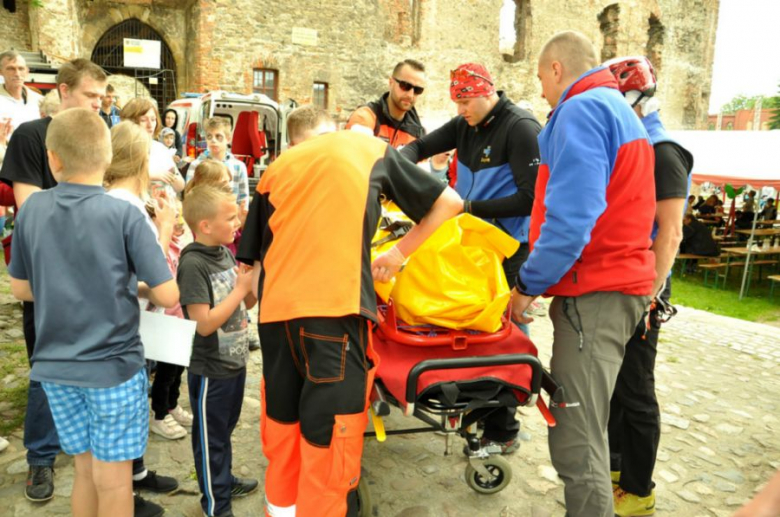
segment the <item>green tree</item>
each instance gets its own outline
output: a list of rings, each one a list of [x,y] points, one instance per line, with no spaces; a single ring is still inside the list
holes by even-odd
[[[769,128],[772,130],[780,129],[780,84],[779,86],[778,96],[773,97],[773,105],[770,107],[774,108],[772,115],[769,122]]]
[[[721,111],[725,114],[730,114],[740,110],[748,110],[753,109],[759,96],[748,97],[744,95],[738,95],[721,107]]]

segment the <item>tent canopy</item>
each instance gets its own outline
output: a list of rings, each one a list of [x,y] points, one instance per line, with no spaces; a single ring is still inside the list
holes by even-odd
[[[693,182],[697,183],[710,182],[722,186],[728,183],[735,187],[749,185],[754,188],[771,187],[780,190],[780,131],[670,131],[671,136],[694,155]]]

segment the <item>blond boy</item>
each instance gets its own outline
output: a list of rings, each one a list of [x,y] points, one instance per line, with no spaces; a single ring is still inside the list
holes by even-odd
[[[248,349],[247,308],[254,306],[256,300],[251,291],[251,269],[244,266],[239,269],[233,256],[226,246],[232,243],[239,224],[239,210],[230,186],[199,185],[188,192],[183,203],[184,218],[195,236],[195,241],[182,251],[177,276],[182,295],[181,304],[186,318],[197,322],[196,333],[188,375],[189,394],[193,412],[192,445],[199,486],[202,494],[201,507],[207,516],[232,516],[231,498],[248,494],[257,488],[258,480],[235,478],[231,472],[231,436],[240,416],[245,384]]]
[[[132,460],[144,455],[148,434],[147,380],[142,346],[138,332],[139,316],[137,284],[145,282],[144,295],[161,307],[172,307],[178,300],[178,290],[152,232],[139,211],[127,202],[106,195],[101,183],[112,156],[108,127],[94,111],[75,107],[62,113],[50,123],[45,139],[52,172],[59,184],[51,189],[31,194],[19,211],[13,243],[13,258],[9,268],[12,292],[19,300],[36,302],[35,320],[36,336],[30,380],[41,382],[48,399],[63,451],[75,457],[75,476],[71,503],[73,516],[128,517],[133,515]]]

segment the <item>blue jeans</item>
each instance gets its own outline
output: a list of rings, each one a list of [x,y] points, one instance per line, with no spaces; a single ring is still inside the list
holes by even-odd
[[[28,392],[27,412],[25,417],[24,438],[24,445],[27,449],[27,461],[29,466],[43,466],[52,467],[60,450],[60,443],[47,398],[40,382],[31,380]]]
[[[52,467],[60,450],[60,443],[47,398],[40,382],[30,380],[28,391],[28,397],[23,440],[25,447],[28,451],[27,460],[29,466],[43,466]],[[34,316],[34,304],[29,302],[23,302],[23,328],[29,360],[32,354],[35,339]]]

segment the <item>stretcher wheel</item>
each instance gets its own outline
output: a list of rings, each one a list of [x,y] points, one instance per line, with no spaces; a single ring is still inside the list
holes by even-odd
[[[368,481],[365,477],[365,475],[361,475],[357,490],[357,517],[372,517],[372,505]]]
[[[504,489],[510,482],[512,478],[512,471],[511,466],[507,460],[501,456],[496,455],[484,460],[484,466],[494,479],[486,478],[481,474],[470,464],[467,465],[465,475],[468,486],[479,493],[486,494],[494,494]]]

